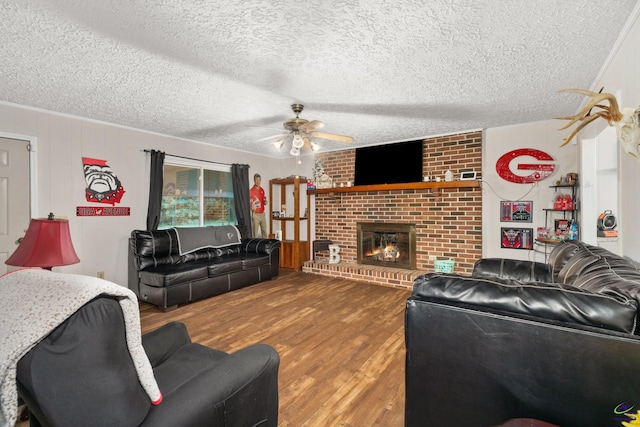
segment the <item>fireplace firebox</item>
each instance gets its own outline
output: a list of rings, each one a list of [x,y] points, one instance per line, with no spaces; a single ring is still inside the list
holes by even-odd
[[[360,264],[365,264],[399,268],[416,269],[416,239],[415,224],[403,223],[371,223],[359,222],[357,225],[357,262]]]

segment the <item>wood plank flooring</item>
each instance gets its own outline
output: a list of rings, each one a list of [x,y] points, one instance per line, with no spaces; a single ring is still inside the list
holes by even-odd
[[[404,306],[410,292],[405,290],[281,269],[279,278],[181,307],[166,314],[149,304],[141,303],[141,322],[143,334],[173,320],[185,322],[193,341],[231,353],[253,343],[266,343],[274,347],[280,355],[279,388],[279,427],[328,426],[361,427],[377,426],[392,427],[404,425]]]

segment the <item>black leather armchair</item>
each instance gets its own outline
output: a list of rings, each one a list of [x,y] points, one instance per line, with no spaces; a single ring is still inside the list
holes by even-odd
[[[17,368],[17,382],[19,394],[28,406],[31,426],[243,426],[277,426],[279,356],[272,347],[260,343],[230,354],[191,342],[184,323],[172,322],[142,337],[142,343],[152,365],[154,375],[163,396],[162,403],[153,406],[138,379],[134,365],[126,345],[126,331],[121,307],[116,298],[100,296],[81,308],[20,359]]]

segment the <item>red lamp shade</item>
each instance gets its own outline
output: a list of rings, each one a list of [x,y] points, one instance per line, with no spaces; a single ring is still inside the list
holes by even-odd
[[[49,269],[54,266],[63,266],[77,263],[80,261],[74,249],[71,239],[68,220],[60,219],[32,219],[25,235],[17,249],[5,262],[6,265],[29,267],[41,267]]]

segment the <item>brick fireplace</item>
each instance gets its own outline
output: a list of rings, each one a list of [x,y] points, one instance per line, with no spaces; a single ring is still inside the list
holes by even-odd
[[[437,258],[454,258],[456,273],[470,274],[474,263],[482,255],[482,189],[477,187],[455,187],[436,189],[413,188],[398,190],[384,190],[315,195],[315,239],[329,239],[340,247],[341,263],[329,264],[326,259],[304,262],[303,271],[322,275],[342,277],[379,284],[410,289],[413,279],[419,275],[433,271],[433,260]],[[364,264],[358,263],[357,226],[359,222],[364,223],[381,222],[415,224],[416,262],[415,268],[411,269]],[[472,132],[431,138],[424,140],[423,169],[427,175],[443,177],[446,170],[451,170],[455,178],[463,171],[481,172],[481,158],[482,132]],[[353,181],[355,150],[344,150],[316,155],[324,164],[325,171],[337,184]]]

